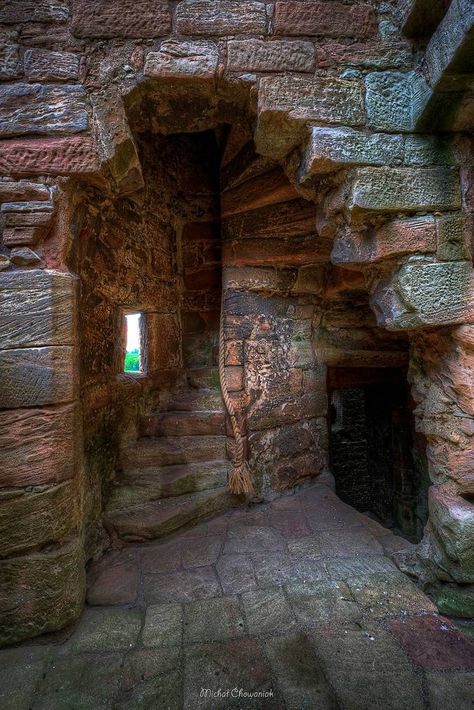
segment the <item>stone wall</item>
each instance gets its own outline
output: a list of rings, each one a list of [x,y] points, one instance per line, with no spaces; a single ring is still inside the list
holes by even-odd
[[[472,398],[465,376],[470,373],[470,324],[473,319],[472,241],[473,167],[470,139],[463,132],[472,128],[472,100],[467,92],[473,7],[470,0],[455,0],[419,34],[427,0],[386,3],[324,1],[144,0],[5,0],[0,9],[0,189],[2,244],[0,255],[0,368],[3,385],[0,404],[3,469],[0,607],[4,640],[11,641],[63,626],[78,615],[83,599],[84,503],[91,499],[84,471],[80,408],[86,403],[80,393],[77,282],[66,257],[81,238],[77,197],[91,190],[112,220],[121,208],[129,220],[136,219],[146,174],[137,135],[199,131],[234,124],[227,143],[234,157],[254,137],[257,158],[245,161],[255,180],[223,201],[224,275],[229,374],[247,417],[251,460],[261,472],[262,486],[284,487],[300,479],[303,465],[318,470],[325,465],[325,360],[308,346],[308,333],[319,335],[327,293],[340,293],[341,282],[351,302],[351,282],[368,291],[378,326],[391,331],[407,330],[412,344],[412,370],[421,423],[442,455],[431,472],[430,525],[438,537],[428,556],[435,576],[473,584],[470,541],[474,511],[470,497]],[[442,427],[436,413],[438,380],[442,379]],[[270,466],[291,449],[297,465],[282,459],[280,472]],[[312,220],[303,198],[314,204],[315,220],[309,228],[300,223]],[[273,396],[277,420],[265,420]],[[425,343],[436,342],[437,364]],[[115,255],[121,251],[110,232],[110,247]]]

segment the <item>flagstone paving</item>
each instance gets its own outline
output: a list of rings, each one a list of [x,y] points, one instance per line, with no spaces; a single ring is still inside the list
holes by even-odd
[[[383,710],[461,710],[474,708],[474,645],[470,623],[461,622],[466,635],[453,622],[438,615],[432,603],[390,560],[389,552],[409,544],[340,501],[328,486],[316,483],[270,503],[230,512],[165,541],[124,547],[93,563],[89,571],[88,605],[76,628],[0,651],[0,709],[5,710],[197,709],[256,708]]]

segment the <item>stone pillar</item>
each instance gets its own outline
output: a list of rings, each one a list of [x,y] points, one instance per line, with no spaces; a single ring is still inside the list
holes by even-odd
[[[80,421],[77,400],[75,301],[76,282],[70,274],[35,269],[3,271],[0,276],[0,376],[1,380],[0,409],[0,643],[11,643],[36,635],[61,628],[76,619],[82,608],[85,590],[83,548],[81,537],[82,495],[79,471],[79,443]]]

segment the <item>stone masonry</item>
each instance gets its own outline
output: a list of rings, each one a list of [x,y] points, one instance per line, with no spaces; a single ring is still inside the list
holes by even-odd
[[[312,478],[329,476],[327,368],[398,368],[408,372],[416,431],[423,440],[429,475],[428,520],[421,543],[395,553],[396,564],[432,594],[442,611],[468,617],[474,613],[474,273],[472,268],[474,195],[472,72],[474,7],[471,1],[379,0],[3,0],[0,9],[0,638],[5,645],[64,628],[79,618],[85,604],[85,565],[112,547],[164,535],[246,502],[228,493],[225,478],[236,447],[221,398],[217,371],[221,300],[226,380],[237,415],[254,484],[252,503],[268,502]],[[123,374],[123,316],[130,311],[144,314],[145,369],[137,376]],[[411,642],[402,620],[393,620],[390,631],[408,648]],[[325,654],[337,658],[338,630],[328,632]],[[352,583],[355,599],[372,593]],[[441,705],[436,676],[430,690]],[[250,600],[250,619],[259,606]]]

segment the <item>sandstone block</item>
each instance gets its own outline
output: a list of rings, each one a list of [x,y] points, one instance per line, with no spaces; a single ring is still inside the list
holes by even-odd
[[[455,164],[455,158],[452,143],[449,139],[436,136],[410,135],[405,138],[404,162],[408,165],[430,165],[441,164],[450,165]]]
[[[169,4],[166,0],[116,0],[112,2],[101,0],[73,0],[72,32],[76,37],[125,38],[151,38],[168,34],[171,28],[171,19]]]
[[[350,67],[385,70],[390,69],[409,69],[412,65],[412,54],[410,46],[406,43],[394,42],[381,44],[380,42],[364,42],[345,44],[334,41],[318,45],[317,62],[318,68],[343,67]]]
[[[227,266],[262,266],[295,267],[303,265],[326,264],[331,250],[332,242],[322,243],[314,234],[291,239],[275,239],[267,238],[263,240],[259,238],[249,238],[231,242],[225,242],[223,250],[223,263]]]
[[[28,247],[24,246],[16,247],[11,248],[10,259],[12,263],[18,266],[26,266],[31,267],[40,264],[42,260],[40,256],[34,251]]]
[[[16,554],[32,548],[55,542],[77,530],[79,519],[79,494],[76,481],[69,481],[54,487],[43,487],[27,490],[8,491],[0,495],[0,557]]]
[[[346,205],[349,213],[378,212],[385,213],[405,211],[434,211],[458,209],[461,205],[461,198],[459,176],[457,171],[441,167],[432,168],[360,168],[354,171],[354,178]]]
[[[315,233],[315,205],[303,199],[299,199],[255,210],[226,218],[223,222],[224,237],[229,239],[236,238],[260,237],[269,238],[286,238]]]
[[[28,79],[36,81],[77,81],[79,77],[80,56],[70,52],[52,51],[37,48],[25,50],[24,58],[24,71]]]
[[[298,271],[297,278],[292,288],[292,293],[319,295],[322,293],[325,274],[325,267],[319,266],[302,266]]]
[[[72,404],[60,407],[35,409],[20,409],[0,412],[0,487],[11,487],[38,486],[48,483],[59,483],[74,476],[75,440],[79,425],[78,413]]]
[[[221,216],[225,217],[262,208],[268,206],[294,200],[300,197],[298,193],[280,168],[276,168],[270,172],[257,176],[238,185],[234,188],[224,191],[221,196]]]
[[[322,77],[279,76],[264,78],[260,83],[258,112],[259,118],[256,134],[257,149],[261,153],[277,159],[283,157],[302,139],[306,122],[313,121],[339,125],[356,126],[362,124],[365,119],[361,84],[356,78],[351,80]]]
[[[367,134],[363,132],[345,128],[332,128],[312,127],[309,144],[305,151],[299,175],[301,182],[314,175],[331,172],[354,165],[375,165],[400,164],[403,160],[403,140],[401,136],[392,136],[385,134]]]
[[[86,109],[85,92],[81,86],[70,85],[54,86],[35,84],[18,83],[0,86],[0,136],[4,137],[31,134],[49,134],[53,133],[66,134],[82,132],[88,128],[88,117]]]
[[[413,96],[414,76],[413,72],[405,73],[384,71],[367,74],[366,79],[366,105],[369,124],[375,130],[409,132],[413,127]]]
[[[4,0],[0,8],[0,23],[11,24],[38,22],[63,22],[67,20],[69,15],[69,5],[68,0]]]
[[[472,223],[465,213],[456,212],[443,215],[436,218],[436,224],[438,244],[437,255],[440,260],[445,261],[458,261],[471,258],[469,243],[472,230]]]
[[[69,274],[39,270],[32,270],[27,272],[21,271],[0,274],[0,340],[2,348],[13,348],[46,345],[60,345],[73,344],[75,337],[74,306],[75,290],[75,279]]]
[[[13,182],[11,181],[0,182],[0,202],[3,203],[23,201],[48,201],[50,198],[50,191],[46,186],[39,183],[35,183],[24,181]]]
[[[10,80],[18,77],[21,72],[21,63],[20,59],[19,46],[16,41],[16,33],[8,33],[4,32],[0,38],[0,80]]]
[[[275,41],[267,42],[257,39],[249,39],[247,40],[230,40],[228,44],[228,55],[227,66],[230,71],[252,71],[261,72],[270,71],[274,72],[285,71],[311,72],[315,66],[315,47],[311,42],[303,41]]]
[[[371,297],[371,304],[375,311],[378,324],[389,329],[417,328],[436,325],[441,326],[457,323],[474,321],[474,282],[471,262],[418,263],[412,261],[402,266],[392,279],[379,282]]]
[[[67,545],[46,552],[9,558],[0,562],[0,644],[11,644],[46,632],[60,629],[76,620],[82,611],[85,593],[84,557],[80,540],[77,539]]]
[[[43,233],[43,227],[33,226],[15,226],[11,227],[7,227],[3,230],[2,239],[3,244],[8,247],[20,245],[34,245],[39,240]]]
[[[187,78],[213,79],[216,73],[219,59],[217,47],[214,43],[203,41],[185,41],[167,40],[161,44],[160,52],[150,52],[147,56],[144,71],[145,76],[180,79]]]
[[[223,269],[223,288],[230,288],[245,289],[251,291],[287,292],[291,287],[294,281],[296,274],[291,270],[269,268],[249,267],[232,267]]]
[[[440,486],[430,486],[428,493],[429,512],[431,523],[438,539],[447,555],[444,564],[449,567],[446,571],[458,582],[469,583],[474,582],[474,548],[472,544],[474,533],[474,506],[470,502],[451,493],[449,484]]]
[[[250,0],[183,0],[178,5],[176,11],[177,28],[179,33],[187,35],[230,35],[247,33],[252,34],[264,34],[266,30],[266,15],[264,3]]]
[[[472,40],[472,30],[474,23],[474,6],[471,0],[453,0],[441,22],[431,38],[426,50],[424,58],[424,70],[430,85],[434,88],[446,72],[451,73],[450,68],[452,64],[456,65],[456,60],[459,60],[463,52],[472,59],[469,47]],[[462,73],[462,58],[460,64],[461,69],[451,69],[455,73]],[[469,58],[466,63],[469,64]]]
[[[75,377],[74,366],[74,351],[72,347],[66,346],[14,349],[0,351],[0,375],[2,383],[2,389],[0,393],[0,408],[15,408],[44,405],[72,401],[75,395],[74,386]]]
[[[51,175],[64,175],[93,173],[98,170],[99,164],[97,149],[91,138],[74,137],[72,138],[55,138],[0,141],[0,169],[3,175],[21,176],[50,174]]]
[[[275,33],[281,35],[323,36],[330,37],[367,37],[374,34],[376,30],[375,15],[370,5],[359,4],[355,5],[346,5],[340,2],[302,2],[298,0],[282,0],[276,2],[274,23]]]
[[[388,259],[392,259],[410,253],[432,253],[436,251],[436,234],[435,219],[429,216],[395,220],[386,223],[382,227],[367,235],[349,230],[337,236],[335,240],[331,258],[332,263],[350,265],[369,263],[375,263]]]

